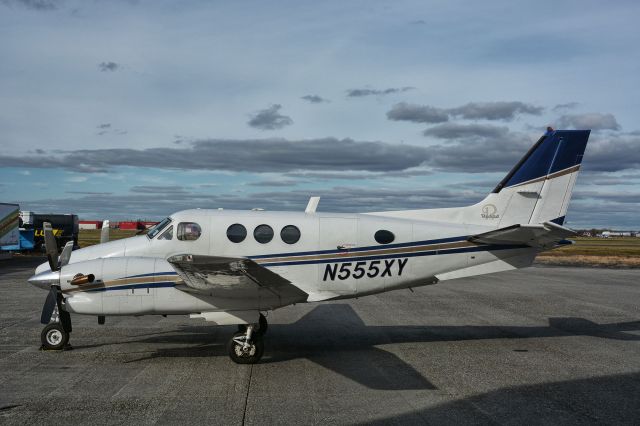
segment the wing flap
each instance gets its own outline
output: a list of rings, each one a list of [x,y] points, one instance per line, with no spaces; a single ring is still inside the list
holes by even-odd
[[[542,224],[518,224],[476,235],[469,237],[469,241],[477,243],[487,244],[510,245],[528,245],[532,247],[543,248],[548,248],[557,244],[566,238],[577,235],[575,231],[557,224],[550,222],[546,222]]]
[[[185,284],[181,290],[189,292],[211,295],[223,298],[246,297],[260,297],[260,291],[267,291],[284,301],[305,301],[309,295],[281,276],[247,258],[237,258],[183,254],[169,257],[167,261],[172,265]]]

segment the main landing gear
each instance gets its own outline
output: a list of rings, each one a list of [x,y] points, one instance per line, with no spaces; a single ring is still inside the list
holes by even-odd
[[[235,333],[229,342],[227,347],[230,358],[235,362],[239,364],[256,364],[261,358],[264,351],[264,346],[263,337],[267,330],[268,324],[265,316],[261,313],[258,324],[239,325],[239,331]]]

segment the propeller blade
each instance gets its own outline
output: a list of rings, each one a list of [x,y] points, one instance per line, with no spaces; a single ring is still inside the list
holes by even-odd
[[[51,270],[54,271],[58,270],[58,250],[56,241],[53,232],[52,228],[51,223],[47,222],[43,222],[43,227],[44,239],[46,252]]]
[[[110,237],[109,232],[110,234],[110,225],[109,220],[104,220],[102,226],[100,240],[100,244],[108,242]]]
[[[65,245],[59,258],[59,267],[61,268],[69,263],[74,243],[73,241],[68,241]]]
[[[52,315],[57,303],[57,290],[55,287],[51,287],[44,304],[41,315],[41,324],[49,324]]]

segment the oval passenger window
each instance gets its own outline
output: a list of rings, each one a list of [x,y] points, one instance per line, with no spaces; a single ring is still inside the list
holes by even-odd
[[[246,228],[240,224],[234,224],[229,226],[227,230],[227,236],[230,241],[234,243],[240,243],[246,238],[247,232]]]
[[[294,244],[299,241],[301,235],[300,231],[296,226],[292,225],[288,225],[283,227],[280,234],[283,241],[288,244]]]
[[[375,233],[374,237],[376,241],[380,244],[388,244],[394,241],[395,237],[393,233],[387,230],[380,230]]]
[[[273,237],[274,233],[272,228],[269,225],[263,224],[256,227],[254,231],[254,237],[256,241],[260,243],[265,244],[271,241]]]

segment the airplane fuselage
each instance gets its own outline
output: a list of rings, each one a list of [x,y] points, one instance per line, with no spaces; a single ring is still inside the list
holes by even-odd
[[[432,284],[440,280],[464,275],[464,270],[504,259],[535,256],[536,250],[529,247],[500,247],[468,242],[467,236],[496,228],[491,225],[484,226],[383,217],[372,214],[346,214],[213,210],[196,209],[181,211],[171,216],[169,222],[151,238],[145,234],[73,251],[70,262],[62,269],[61,285],[67,308],[72,313],[99,315],[189,314],[205,312],[242,310],[269,310],[295,303],[362,296],[391,290]],[[178,289],[180,278],[165,258],[186,253],[198,255],[248,258],[278,274],[309,295],[305,298],[284,298],[274,295],[267,290],[254,294],[225,296],[224,291],[209,295],[195,294]],[[96,283],[77,287],[69,283],[76,274],[85,274],[89,271],[96,275]],[[177,229],[186,227],[197,224],[201,234],[195,239],[181,239]],[[238,242],[239,237],[229,236],[231,226],[240,226],[246,231],[246,236]],[[171,239],[165,235],[171,230]]]

